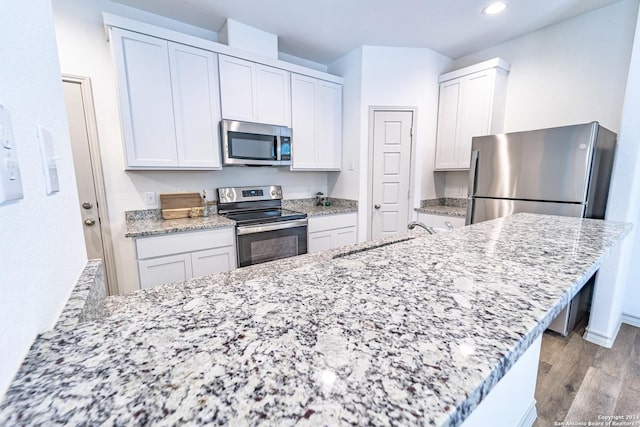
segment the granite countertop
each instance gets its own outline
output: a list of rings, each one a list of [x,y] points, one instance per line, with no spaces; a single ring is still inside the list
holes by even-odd
[[[334,198],[329,198],[330,202],[330,206],[316,206],[316,202],[315,199],[305,199],[283,200],[283,207],[295,211],[305,213],[309,216],[330,215],[334,214],[351,213],[358,211],[358,202],[353,200]]]
[[[193,424],[324,424],[420,424],[457,427],[597,269],[603,258],[631,228],[628,224],[585,219],[528,214],[519,214],[434,235],[403,236],[259,265],[226,273],[109,298],[110,317],[78,324],[74,330],[54,330],[38,336],[0,407],[0,425],[27,424]]]
[[[466,215],[466,199],[441,198],[439,199],[422,200],[420,208],[416,208],[415,211],[421,213],[460,217],[464,218]]]
[[[159,209],[152,210],[130,211],[125,212],[126,228],[125,237],[140,237],[179,232],[202,230],[231,227],[235,227],[235,222],[215,213],[211,213],[208,217],[204,217],[173,219],[163,220]]]
[[[166,220],[162,218],[160,209],[129,211],[125,212],[126,228],[125,237],[139,237],[170,233],[230,227],[235,227],[235,222],[217,214],[215,207],[208,217],[187,218]],[[357,212],[358,206],[356,201],[344,199],[330,198],[331,206],[315,206],[315,199],[304,199],[282,200],[284,208],[308,214],[308,216],[327,215],[344,213]]]

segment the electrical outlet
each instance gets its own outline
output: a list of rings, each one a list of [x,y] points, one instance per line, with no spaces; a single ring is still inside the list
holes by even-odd
[[[157,204],[156,192],[145,192],[144,195],[144,200],[146,205],[149,206],[156,206]]]

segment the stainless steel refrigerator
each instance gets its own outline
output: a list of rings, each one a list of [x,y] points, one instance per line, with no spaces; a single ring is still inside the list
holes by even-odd
[[[472,138],[471,165],[469,175],[469,198],[467,206],[466,225],[522,212],[593,218],[604,218],[606,207],[617,138],[616,134],[602,127],[596,122],[538,130],[477,137]],[[585,288],[548,328],[565,335],[572,329],[589,299],[589,286]]]

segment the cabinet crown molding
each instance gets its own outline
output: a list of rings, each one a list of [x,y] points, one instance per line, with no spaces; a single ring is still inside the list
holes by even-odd
[[[115,27],[131,31],[206,50],[250,61],[327,81],[340,84],[344,84],[344,79],[341,77],[277,59],[267,57],[232,47],[216,42],[165,28],[121,16],[103,12],[103,20],[105,27],[105,31],[109,37],[109,28]]]
[[[444,82],[478,72],[493,68],[499,69],[507,73],[510,71],[510,64],[502,58],[497,57],[492,59],[455,70],[440,75],[438,82],[440,83]]]

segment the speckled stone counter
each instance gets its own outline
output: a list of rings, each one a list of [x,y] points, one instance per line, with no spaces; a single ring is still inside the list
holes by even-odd
[[[208,217],[190,218],[163,220],[160,209],[125,211],[126,226],[125,237],[138,237],[179,232],[229,227],[235,226],[235,222],[217,214],[213,204],[214,208]],[[358,206],[356,201],[343,199],[331,199],[331,206],[315,206],[315,199],[304,199],[282,200],[283,208],[305,213],[310,216],[357,212]]]
[[[137,237],[188,231],[212,229],[216,228],[235,227],[235,222],[215,213],[211,213],[208,217],[186,218],[163,220],[160,209],[129,211],[125,212],[126,228],[125,237]]]
[[[334,251],[270,263],[241,279],[242,270],[188,281],[182,285],[168,285],[119,297],[108,305],[117,306],[106,319],[81,323],[74,330],[46,332],[36,340],[0,407],[0,425],[68,424],[73,425],[198,425],[215,424],[336,425],[345,424],[458,426],[585,283],[611,249],[630,230],[630,225],[585,219],[526,214],[519,214],[442,233],[357,245]]]
[[[422,213],[460,217],[466,217],[466,199],[439,198],[441,199],[435,199],[423,200],[421,203],[421,207],[414,210],[417,212]]]
[[[88,261],[73,289],[71,294],[60,315],[54,329],[59,330],[69,330],[73,329],[80,323],[103,318],[108,315],[106,303],[107,293],[105,284],[104,267],[102,259],[94,259]]]
[[[283,208],[305,213],[309,216],[328,215],[346,213],[358,212],[358,202],[353,200],[334,198],[329,198],[330,202],[330,206],[316,206],[316,200],[312,198],[308,199],[283,200]]]

